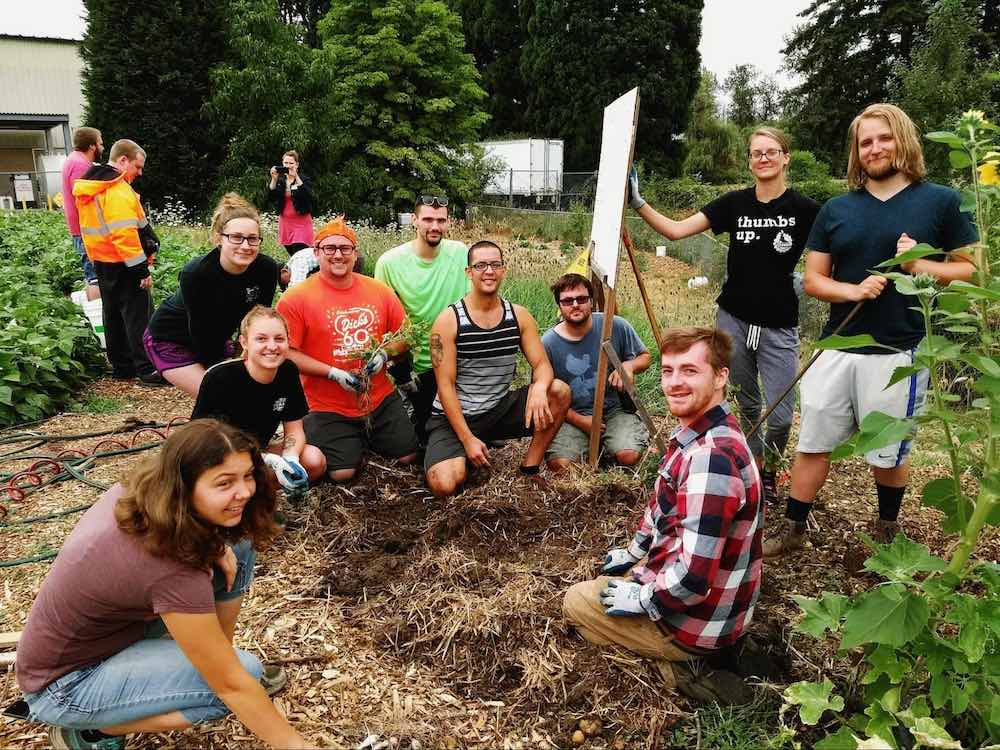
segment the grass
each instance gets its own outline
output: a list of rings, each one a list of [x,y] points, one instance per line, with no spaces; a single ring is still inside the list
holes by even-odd
[[[81,413],[98,415],[103,414],[114,414],[120,412],[127,406],[123,400],[104,396],[94,395],[88,397],[77,405],[76,410]]]
[[[744,706],[723,707],[716,704],[704,706],[696,711],[692,720],[685,722],[683,727],[675,729],[667,744],[670,748],[688,748],[694,746],[716,750],[760,750],[765,747],[774,750],[787,746],[790,739],[781,730],[777,717],[778,701],[759,696],[754,702]]]

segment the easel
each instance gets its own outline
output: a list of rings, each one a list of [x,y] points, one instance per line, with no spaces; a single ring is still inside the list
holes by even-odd
[[[589,466],[596,467],[599,456],[601,431],[600,426],[603,420],[604,402],[607,385],[609,359],[605,347],[611,348],[610,339],[614,319],[617,309],[614,285],[609,285],[608,280],[612,275],[595,260],[594,243],[592,239],[590,262],[592,279],[595,283],[595,297],[604,299],[601,309],[603,316],[594,403],[592,411],[594,428],[590,432],[589,455]],[[661,342],[661,333],[637,262],[633,245],[624,224],[624,216],[627,205],[627,187],[619,211],[618,224],[622,228],[615,253],[616,272],[622,244],[624,244],[657,347],[657,359]],[[639,98],[636,91],[628,158],[625,167],[625,180],[631,166],[634,153],[635,134],[638,122]],[[627,389],[648,428],[652,423],[650,416],[633,389]],[[628,376],[617,361],[616,368],[624,383]],[[657,432],[651,431],[651,436],[663,449],[663,444]],[[598,191],[602,187],[599,174]],[[602,143],[602,156],[606,144]]]

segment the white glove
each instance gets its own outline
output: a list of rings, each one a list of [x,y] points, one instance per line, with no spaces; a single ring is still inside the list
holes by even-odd
[[[336,367],[331,367],[328,372],[327,378],[336,382],[342,387],[350,392],[356,393],[360,392],[361,385],[359,380],[356,375]]]
[[[374,353],[365,366],[364,369],[366,376],[370,377],[381,371],[389,360],[389,356],[384,350],[380,349]]]
[[[632,616],[645,613],[640,601],[641,584],[620,579],[612,579],[602,591],[600,596],[601,604],[606,607],[606,614],[613,616]]]
[[[605,557],[603,565],[601,569],[601,573],[607,575],[619,575],[624,573],[633,567],[641,558],[633,555],[628,548],[616,548],[608,551]]]
[[[280,456],[273,453],[264,453],[263,460],[274,473],[283,489],[287,492],[296,494],[306,491],[308,487],[308,476],[306,470],[299,462],[297,457],[291,454]]]
[[[636,167],[633,165],[630,170],[627,183],[629,204],[634,210],[640,210],[646,203],[639,193],[638,177]]]

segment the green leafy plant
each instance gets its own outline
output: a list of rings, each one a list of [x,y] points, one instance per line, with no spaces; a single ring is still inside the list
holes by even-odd
[[[974,213],[981,240],[974,249],[976,271],[973,283],[955,282],[941,288],[932,278],[889,270],[885,273],[923,314],[927,333],[916,351],[914,365],[895,370],[890,385],[926,367],[930,372],[929,400],[925,413],[913,419],[897,419],[876,412],[865,419],[858,434],[834,452],[833,459],[860,454],[908,436],[918,424],[937,424],[943,433],[950,475],[929,481],[922,490],[922,504],[941,511],[943,530],[958,535],[947,556],[934,555],[928,548],[899,535],[885,546],[863,537],[872,554],[863,567],[883,580],[877,587],[851,598],[828,593],[817,599],[793,597],[806,614],[796,630],[817,637],[839,633],[841,651],[862,648],[863,710],[849,715],[831,683],[799,682],[785,690],[786,710],[796,704],[802,722],[813,725],[832,713],[836,730],[814,746],[819,750],[879,747],[922,747],[955,748],[1000,742],[1000,566],[973,557],[985,526],[1000,525],[1000,368],[996,333],[1000,280],[992,269],[988,248],[1000,212],[999,129],[974,111],[963,114],[955,131],[929,133],[928,139],[948,146],[951,166],[970,172],[969,188],[963,192],[962,210]],[[950,391],[946,374],[957,364],[965,364],[975,397],[969,406]],[[941,251],[920,245],[881,265],[888,269]],[[859,336],[846,340],[820,342],[825,349],[857,346]]]

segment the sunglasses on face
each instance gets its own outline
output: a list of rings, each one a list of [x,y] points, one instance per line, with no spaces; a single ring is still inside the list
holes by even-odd
[[[588,295],[582,295],[578,296],[560,298],[559,303],[562,306],[583,305],[589,302],[592,298]]]
[[[433,207],[447,207],[449,203],[447,196],[428,195],[426,194],[420,196],[420,201],[422,205]]]

